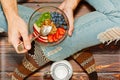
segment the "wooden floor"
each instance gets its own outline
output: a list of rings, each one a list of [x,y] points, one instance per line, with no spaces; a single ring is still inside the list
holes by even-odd
[[[89,51],[93,53],[96,63],[96,67],[98,74],[98,75],[103,77],[102,79],[100,78],[99,80],[120,80],[120,48],[119,50],[120,45],[118,41],[118,44],[114,45],[115,44],[111,44],[108,46],[103,45],[103,44],[91,47],[87,49]],[[0,72],[0,80],[9,80],[11,75],[11,74],[17,65],[20,64],[22,59],[24,55],[16,54],[15,50],[14,49],[11,44],[8,43],[6,33],[2,33],[1,35],[0,33]],[[60,4],[63,0],[28,0],[30,1],[26,3],[22,3],[22,5],[24,5],[30,7],[34,9],[36,9],[42,6],[50,5],[55,6],[59,6]],[[71,80],[88,80],[88,79],[87,75],[83,72],[79,65],[74,61],[70,59],[71,60],[69,60],[73,67],[74,72],[72,77]],[[48,71],[49,71],[50,67],[51,64],[49,64],[37,73],[31,76],[28,80],[52,80],[52,79],[48,73],[48,75],[44,75],[45,72]],[[93,10],[90,6],[86,5],[87,4],[83,2],[82,4],[78,6],[78,8],[75,12],[75,17],[81,16],[91,11],[91,9]]]

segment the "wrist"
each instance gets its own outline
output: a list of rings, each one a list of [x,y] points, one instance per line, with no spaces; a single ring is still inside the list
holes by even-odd
[[[71,9],[74,10],[77,6],[81,0],[66,0],[66,6]]]
[[[7,18],[7,23],[8,23],[8,30],[11,29],[16,26],[12,26],[16,24],[19,18],[19,16],[17,14],[13,13],[12,15],[9,16],[9,15],[6,17]],[[16,27],[17,27],[17,26]]]
[[[11,19],[12,19],[13,16],[16,15],[14,16],[18,15],[17,2],[16,1],[18,0],[0,0],[1,2],[2,7],[7,20],[7,21]]]
[[[7,20],[9,20],[13,18],[14,17],[18,16],[18,12],[17,12],[12,9],[8,9],[10,10],[7,9],[5,10],[4,11],[5,15]]]

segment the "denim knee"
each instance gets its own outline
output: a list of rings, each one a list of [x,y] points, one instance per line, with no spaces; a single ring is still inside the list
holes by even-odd
[[[119,24],[120,20],[120,4],[119,0],[86,0],[86,2],[87,2],[97,10],[95,11],[97,11],[103,14],[107,17],[108,17],[109,20]]]

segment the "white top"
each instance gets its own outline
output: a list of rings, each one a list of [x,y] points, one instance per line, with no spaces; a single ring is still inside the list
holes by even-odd
[[[51,70],[51,76],[52,76],[54,80],[69,80],[71,78],[73,71],[71,64],[67,61],[65,60],[61,60],[63,61],[60,61],[53,63],[50,70]]]

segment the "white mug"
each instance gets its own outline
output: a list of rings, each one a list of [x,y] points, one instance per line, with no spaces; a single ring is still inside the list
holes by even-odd
[[[61,60],[63,61],[58,61],[53,63],[50,70],[52,78],[55,80],[69,80],[71,77],[73,72],[72,65],[66,60]]]

